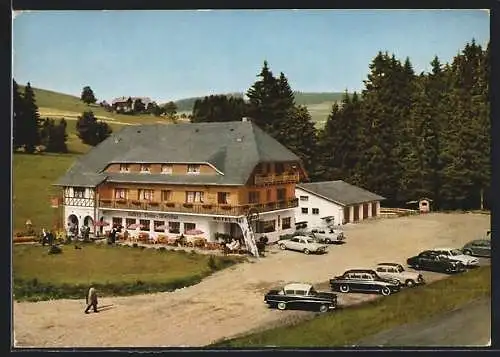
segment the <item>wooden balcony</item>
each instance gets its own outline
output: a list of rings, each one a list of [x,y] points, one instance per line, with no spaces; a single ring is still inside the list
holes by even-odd
[[[294,173],[292,174],[275,174],[259,175],[255,175],[254,178],[254,185],[264,185],[273,184],[292,183],[296,183],[298,182],[300,178],[298,173]]]
[[[178,203],[156,202],[147,202],[132,200],[101,199],[99,202],[99,208],[110,208],[132,210],[144,210],[149,211],[172,212],[185,213],[208,214],[234,216],[239,216],[247,214],[250,209],[256,209],[260,212],[267,212],[281,209],[294,208],[298,206],[298,199],[295,198],[287,200],[262,204],[230,205],[222,205],[206,203]]]

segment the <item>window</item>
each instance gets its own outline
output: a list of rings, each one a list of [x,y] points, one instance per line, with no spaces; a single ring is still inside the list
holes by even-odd
[[[73,196],[76,198],[84,198],[85,194],[85,188],[77,187],[76,186],[73,190]]]
[[[263,172],[263,164],[260,163],[256,165],[255,170],[255,174],[262,174]]]
[[[267,202],[273,201],[272,200],[272,192],[269,188],[266,192],[266,198]]]
[[[173,170],[173,169],[172,165],[168,164],[164,164],[162,165],[161,166],[161,173],[164,174],[172,174]]]
[[[150,165],[148,164],[141,164],[140,172],[143,173],[150,173]]]
[[[300,196],[300,201],[308,201],[308,196]]]
[[[295,242],[299,242],[300,241],[299,238],[294,238],[296,237],[292,238],[291,237],[290,241]]]
[[[315,215],[319,214],[319,209],[317,208],[312,208],[312,214],[316,214]]]
[[[126,228],[129,228],[132,224],[136,224],[136,219],[134,218],[126,218]]]
[[[172,200],[172,191],[168,190],[162,190],[162,201],[167,201],[167,202]]]
[[[140,226],[141,224],[140,229],[142,231],[150,231],[150,222],[149,220],[145,220],[141,219],[140,222]]]
[[[257,233],[265,233],[274,232],[276,229],[276,220],[271,220],[267,221],[259,221],[257,224]]]
[[[187,168],[187,173],[190,174],[199,174],[200,172],[200,165],[188,165]]]
[[[194,223],[184,223],[184,233],[188,232],[188,231],[196,229],[196,224]]]
[[[204,192],[194,191],[187,191],[186,194],[186,203],[203,203],[204,201]]]
[[[156,221],[155,219],[154,224],[154,231],[157,232],[165,232],[165,223],[162,221]]]
[[[302,215],[303,214],[308,214],[308,208],[303,208],[305,207],[301,208]]]
[[[386,272],[386,269],[381,267],[379,267],[375,270],[378,272]]]
[[[283,174],[284,170],[284,164],[282,163],[276,163],[275,166],[275,172],[278,176],[279,175]]]
[[[248,201],[250,204],[259,203],[260,199],[259,191],[251,191],[249,192]]]
[[[122,218],[120,217],[113,217],[112,220],[112,227],[118,228],[118,227],[122,226]]]
[[[174,233],[179,234],[180,232],[180,222],[175,222],[171,221],[168,226],[169,228],[169,233]]]
[[[295,293],[295,295],[299,295],[304,296],[306,295],[305,291],[300,290],[296,290]]]
[[[125,173],[129,172],[129,164],[120,164],[120,171],[121,173]]]
[[[284,201],[286,198],[286,189],[284,188],[278,188],[277,191],[277,200],[280,201]]]
[[[268,163],[266,165],[266,172],[267,174],[271,173],[271,165],[272,164]]]
[[[282,229],[287,229],[291,228],[291,217],[287,217],[282,219]]]
[[[218,204],[228,204],[229,193],[227,192],[218,192],[217,195],[217,200]]]
[[[127,190],[123,188],[116,188],[115,191],[115,199],[126,199],[127,197]]]
[[[153,190],[145,189],[143,190],[139,190],[139,199],[143,200],[152,201],[153,199]]]

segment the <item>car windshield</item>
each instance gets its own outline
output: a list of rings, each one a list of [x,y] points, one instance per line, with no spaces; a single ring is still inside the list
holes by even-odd
[[[452,249],[454,250],[451,250],[451,255],[456,256],[458,255],[462,255],[463,254],[460,250],[456,249]]]
[[[404,271],[404,268],[402,266],[398,266],[397,269],[398,272],[400,273]]]

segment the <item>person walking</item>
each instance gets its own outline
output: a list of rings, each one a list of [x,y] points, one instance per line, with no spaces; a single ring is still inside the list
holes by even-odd
[[[87,306],[84,312],[88,314],[91,307],[92,307],[94,312],[98,314],[97,306],[98,302],[97,293],[94,287],[90,287],[87,294],[86,298],[86,302]]]

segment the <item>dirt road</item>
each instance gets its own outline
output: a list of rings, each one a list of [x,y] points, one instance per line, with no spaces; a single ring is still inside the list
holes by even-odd
[[[263,302],[263,294],[268,288],[292,281],[321,283],[349,268],[368,267],[382,261],[396,261],[404,264],[407,257],[434,246],[461,247],[465,242],[482,236],[490,226],[490,216],[481,214],[429,214],[427,215],[390,219],[383,219],[346,226],[347,244],[330,247],[328,254],[318,256],[274,249],[265,257],[256,262],[245,263],[217,273],[205,279],[199,284],[173,292],[125,297],[101,298],[100,305],[112,305],[98,314],[84,315],[84,300],[62,300],[33,303],[14,303],[14,321],[15,345],[21,347],[122,347],[203,346],[225,337],[230,337],[264,326],[274,325],[285,319],[306,316],[307,312],[269,310]],[[339,303],[343,304],[357,302],[374,297],[366,294],[340,295]]]
[[[483,347],[488,345],[491,338],[491,299],[480,299],[464,306],[458,309],[444,314],[418,323],[401,326],[366,338],[355,344],[358,346],[428,347]]]

